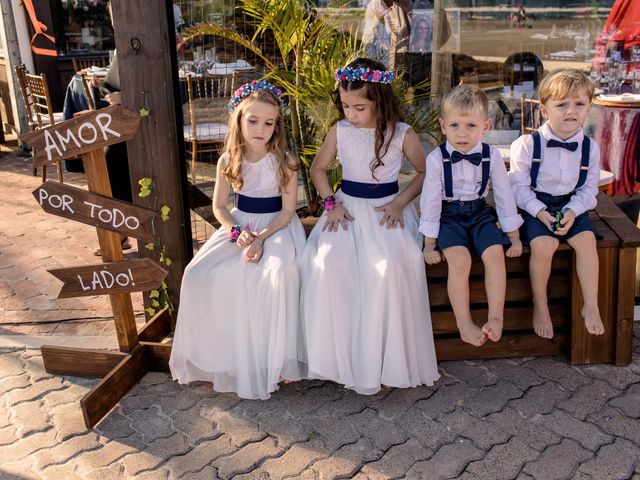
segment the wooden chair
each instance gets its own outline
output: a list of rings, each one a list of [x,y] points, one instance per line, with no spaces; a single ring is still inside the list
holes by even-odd
[[[95,57],[72,58],[73,68],[76,73],[92,66],[103,67],[107,67],[109,64],[109,60],[108,56],[99,56]]]
[[[217,152],[223,144],[227,131],[227,104],[236,87],[236,74],[216,75],[192,76],[181,79],[181,91],[187,90],[188,115],[189,123],[184,125],[183,131],[190,168],[191,181],[195,184],[196,180],[196,161],[199,154]]]
[[[522,93],[520,101],[521,111],[521,134],[530,133],[537,130],[541,126],[542,120],[541,122],[540,101],[535,99],[527,98],[526,94]]]
[[[63,120],[63,116],[62,112],[54,112],[53,109],[51,99],[45,74],[35,75],[29,73],[25,71],[25,76],[26,84],[32,107],[32,111],[34,116],[34,130],[45,128]],[[63,169],[60,161],[57,164],[57,176],[59,181],[63,183]],[[46,166],[42,165],[42,180],[46,182]]]
[[[84,73],[78,73],[81,79],[84,91],[86,95],[88,102],[90,110],[95,110],[96,108],[95,99],[93,94],[94,86],[93,88],[92,78]]]

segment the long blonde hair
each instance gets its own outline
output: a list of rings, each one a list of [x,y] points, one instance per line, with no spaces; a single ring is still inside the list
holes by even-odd
[[[241,120],[246,109],[252,102],[257,101],[275,106],[278,112],[272,136],[268,142],[268,151],[277,158],[280,190],[282,192],[293,173],[298,170],[299,166],[296,161],[290,161],[287,157],[288,151],[284,118],[280,102],[272,92],[264,89],[260,89],[250,94],[241,101],[231,113],[228,125],[229,129],[225,141],[225,152],[228,157],[228,162],[222,173],[235,190],[241,189],[243,185],[242,170],[242,163],[245,141],[241,131]]]

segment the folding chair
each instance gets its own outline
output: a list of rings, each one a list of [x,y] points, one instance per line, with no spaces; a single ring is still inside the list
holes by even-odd
[[[537,130],[541,125],[540,101],[539,100],[527,98],[526,94],[522,92],[520,101],[521,111],[521,134],[530,133]]]
[[[76,73],[81,71],[92,66],[101,67],[107,67],[109,63],[109,60],[107,56],[100,56],[97,57],[72,58],[73,68]]]

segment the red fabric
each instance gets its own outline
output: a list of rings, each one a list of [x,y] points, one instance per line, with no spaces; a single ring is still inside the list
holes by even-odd
[[[636,193],[640,191],[640,109],[630,109],[610,107],[605,107],[595,133],[595,139],[599,143],[601,152],[601,167],[614,173],[615,179],[608,187],[607,191],[608,195],[627,195]]]
[[[623,42],[625,51],[635,45],[640,45],[640,0],[616,0],[611,10],[607,20],[596,42],[596,46],[598,51],[597,58],[603,60],[607,43],[609,41]]]

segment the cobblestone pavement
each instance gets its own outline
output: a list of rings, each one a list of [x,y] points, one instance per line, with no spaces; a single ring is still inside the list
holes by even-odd
[[[179,386],[162,373],[148,373],[94,431],[85,429],[78,400],[98,381],[73,377],[53,376],[44,372],[40,351],[22,340],[40,335],[52,344],[61,339],[113,338],[111,321],[37,322],[111,315],[103,297],[55,301],[59,283],[44,271],[45,267],[94,263],[95,234],[91,228],[41,213],[29,193],[40,182],[30,175],[30,163],[7,155],[0,158],[0,340],[0,479],[89,479],[301,479],[470,479],[640,479],[640,324],[635,325],[633,363],[621,369],[610,365],[570,366],[563,357],[440,363],[442,378],[433,388],[387,389],[374,396],[361,396],[329,382],[308,381],[285,385],[269,401],[247,401],[230,394],[215,394],[207,383]],[[81,181],[68,174],[69,181]]]

